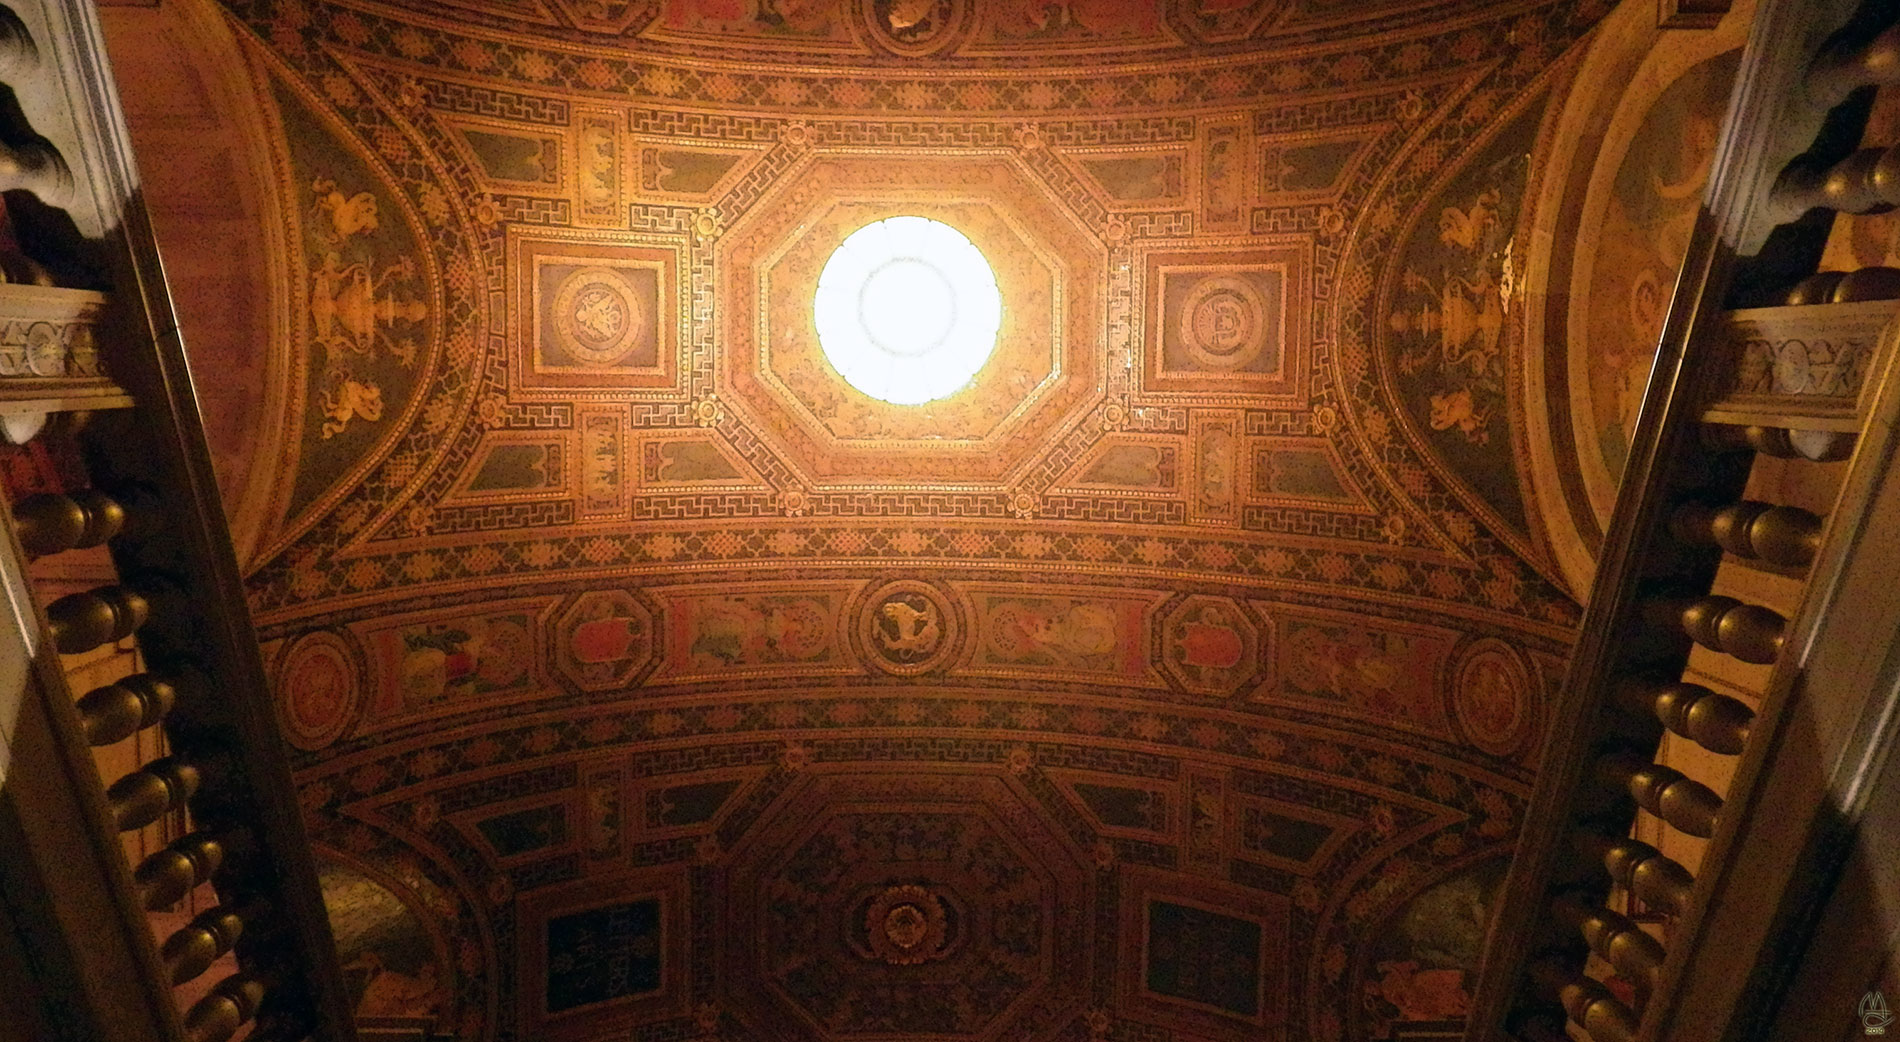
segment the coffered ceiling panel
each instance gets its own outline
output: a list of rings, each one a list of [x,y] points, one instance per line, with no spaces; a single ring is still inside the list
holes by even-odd
[[[1552,569],[1520,465],[1521,268],[1546,114],[1600,8],[1588,3],[984,2],[969,0],[696,0],[415,4],[258,0],[227,5],[274,132],[294,332],[278,496],[249,579],[312,828],[335,860],[402,901],[435,984],[390,1007],[466,1038],[1227,1040],[1385,1039],[1402,1024],[1459,1023],[1487,901],[1532,783],[1542,712],[1579,612]],[[859,392],[827,359],[811,303],[830,253],[856,229],[891,216],[923,216],[955,227],[985,255],[1004,308],[994,354],[967,387],[923,405],[892,405]]]

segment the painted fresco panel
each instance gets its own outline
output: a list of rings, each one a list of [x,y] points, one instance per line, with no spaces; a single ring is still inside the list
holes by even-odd
[[[1063,3],[1045,3],[1040,0],[994,0],[977,4],[979,24],[966,53],[986,53],[996,51],[1018,51],[1027,44],[1046,48],[1099,46],[1110,43],[1122,46],[1157,46],[1172,42],[1172,34],[1166,30],[1158,0],[1069,0]]]
[[[1405,412],[1428,452],[1500,519],[1521,534],[1527,525],[1516,458],[1511,440],[1508,395],[1511,382],[1508,347],[1516,329],[1507,316],[1521,310],[1517,287],[1523,254],[1516,240],[1529,172],[1529,157],[1544,106],[1538,103],[1519,114],[1462,165],[1425,204],[1397,263],[1398,282],[1379,330],[1390,367],[1387,374]]]
[[[1234,857],[1308,876],[1317,875],[1326,870],[1333,855],[1349,837],[1362,829],[1363,823],[1352,818],[1310,806],[1249,795],[1235,795],[1231,805]]]
[[[661,674],[670,680],[703,680],[717,677],[808,672],[844,672],[856,670],[839,632],[848,590],[838,586],[805,587],[793,585],[750,593],[671,591],[663,593],[666,606],[666,652]]]
[[[1220,118],[1206,122],[1202,128],[1199,161],[1201,230],[1223,232],[1240,230],[1245,226],[1253,181],[1251,127],[1244,118]]]
[[[639,195],[700,200],[714,198],[746,167],[757,152],[728,149],[684,148],[643,144],[639,149]]]
[[[1489,917],[1506,867],[1502,861],[1485,861],[1452,874],[1413,897],[1372,935],[1375,939],[1361,958],[1366,1038],[1377,1041],[1398,1039],[1407,1024],[1462,1025],[1469,1008]]]
[[[1369,512],[1370,508],[1357,484],[1347,472],[1336,448],[1327,439],[1290,437],[1257,440],[1249,443],[1250,461],[1247,500],[1258,503]]]
[[[390,883],[321,853],[317,859],[317,878],[348,994],[348,1004],[357,1018],[405,1018],[440,1027],[453,1023],[453,978],[441,952],[441,942],[415,906],[418,898],[413,894],[400,895]]]
[[[567,496],[575,479],[570,439],[559,434],[512,432],[498,432],[487,437],[445,499],[467,503],[483,503]]]
[[[1177,834],[1181,817],[1179,785],[1170,779],[1141,777],[1059,767],[1041,768],[1070,803],[1081,811],[1101,835],[1155,842],[1172,842]]]
[[[1167,615],[1162,624],[1162,660],[1165,668],[1191,693],[1215,697],[1230,696],[1255,676],[1259,669],[1260,630],[1239,605],[1227,598],[1198,596],[1189,598]]]
[[[578,410],[577,425],[580,433],[579,474],[579,505],[582,518],[594,518],[624,516],[629,504],[634,482],[626,461],[629,439],[624,411],[607,408]]]
[[[1567,351],[1579,455],[1601,468],[1603,490],[1612,490],[1620,478],[1665,317],[1715,151],[1715,139],[1727,107],[1730,86],[1739,63],[1739,50],[1695,64],[1660,92],[1623,148],[1623,157],[1609,185],[1608,197],[1588,261],[1589,282],[1578,289],[1590,303],[1583,343],[1572,343]]]
[[[298,244],[307,305],[299,320],[308,350],[299,422],[302,455],[287,507],[294,517],[367,457],[372,456],[414,399],[439,332],[438,303],[429,285],[430,269],[419,222],[368,147],[350,137],[301,92],[280,84],[274,93],[294,181],[306,211]]]
[[[527,190],[559,190],[562,186],[562,154],[565,150],[562,138],[551,134],[523,133],[504,124],[484,125],[463,124],[457,129],[477,165],[490,180]]]
[[[560,612],[554,623],[554,660],[556,668],[580,689],[587,691],[612,691],[626,687],[654,657],[657,640],[651,612],[639,598],[627,590],[600,590],[581,594]]]
[[[849,48],[853,40],[845,14],[851,6],[823,0],[665,0],[659,18],[649,35],[768,41],[790,41],[802,44],[830,44],[839,48]]]
[[[624,116],[616,111],[583,109],[576,111],[574,134],[577,216],[583,225],[624,226],[623,197],[624,140],[621,132]]]
[[[369,659],[373,686],[366,707],[363,728],[375,729],[418,717],[455,712],[474,700],[514,701],[535,696],[539,681],[538,652],[543,601],[528,601],[509,606],[497,605],[475,613],[420,615],[394,625],[357,631]]]
[[[1235,525],[1239,523],[1242,474],[1243,427],[1240,414],[1232,411],[1196,410],[1190,421],[1192,450],[1189,455],[1188,503],[1190,519],[1198,523]]]
[[[1274,619],[1276,632],[1277,682],[1271,689],[1256,692],[1254,698],[1280,698],[1320,705],[1446,737],[1455,737],[1442,686],[1455,634],[1445,630],[1395,624],[1378,626],[1343,615],[1309,613],[1263,604],[1255,605]]]
[[[1145,685],[1156,683],[1147,660],[1148,631],[1155,599],[1086,590],[1064,590],[1052,595],[1031,589],[986,587],[968,590],[977,623],[977,637],[966,669],[973,672],[1034,674],[1039,673],[1104,677]]]
[[[365,697],[360,652],[344,634],[323,629],[300,637],[282,656],[275,679],[280,723],[287,741],[304,750],[320,750],[344,735],[359,718]]]
[[[1057,488],[1081,491],[1113,491],[1126,494],[1174,496],[1180,493],[1184,479],[1185,463],[1183,449],[1177,438],[1139,435],[1111,435],[1071,468]]]
[[[568,834],[566,810],[557,804],[522,809],[483,819],[476,823],[476,828],[498,855],[505,858],[529,854],[565,844]]]
[[[1065,150],[1064,156],[1110,206],[1127,209],[1153,209],[1163,207],[1185,207],[1191,203],[1191,159],[1185,147],[1175,146],[1163,149],[1127,150]]]
[[[709,487],[756,488],[763,485],[751,468],[734,450],[714,435],[704,433],[645,438],[641,441],[639,482],[642,487]]]
[[[1343,137],[1309,135],[1296,138],[1275,137],[1262,140],[1259,149],[1259,184],[1263,196],[1296,197],[1322,197],[1337,194],[1354,173],[1382,127]]]

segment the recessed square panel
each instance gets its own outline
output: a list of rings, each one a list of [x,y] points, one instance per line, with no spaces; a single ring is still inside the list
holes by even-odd
[[[623,1038],[633,1025],[684,1014],[689,956],[686,933],[688,893],[684,865],[596,877],[559,886],[523,891],[517,899],[519,1037],[545,1042],[579,1042],[612,1034]]]
[[[510,378],[516,397],[574,398],[588,391],[673,390],[677,384],[680,311],[677,283],[678,255],[676,248],[577,241],[545,241],[523,238],[514,244],[515,262],[512,268],[518,332]]]
[[[1170,318],[1161,335],[1162,372],[1234,372],[1275,376],[1283,372],[1286,310],[1285,292],[1286,272],[1283,265],[1231,271],[1220,269],[1179,269],[1164,273],[1162,313]]]
[[[659,338],[655,331],[660,282],[665,272],[661,261],[630,260],[608,263],[537,257],[534,271],[537,326],[532,362],[535,374],[591,374],[605,370],[646,375],[663,375]]]
[[[1279,896],[1204,877],[1149,868],[1129,868],[1122,884],[1117,991],[1119,1015],[1183,1034],[1238,1042],[1280,1037],[1278,1029],[1284,1022],[1287,981],[1287,901]]]
[[[1146,303],[1143,390],[1150,392],[1178,392],[1278,399],[1293,403],[1303,396],[1308,355],[1309,321],[1303,309],[1289,305],[1308,293],[1307,247],[1300,243],[1255,250],[1149,254],[1144,270]]]
[[[554,917],[546,922],[546,941],[550,959],[546,981],[546,1010],[553,1015],[585,1006],[657,992],[662,985],[662,907],[658,896]]]
[[[1197,906],[1162,900],[1150,900],[1146,907],[1147,937],[1144,971],[1145,988],[1151,993],[1254,1020],[1261,1013],[1262,931],[1258,922],[1217,913]]]

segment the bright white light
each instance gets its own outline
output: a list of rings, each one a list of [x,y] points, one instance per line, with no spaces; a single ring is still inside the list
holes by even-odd
[[[899,216],[872,223],[846,237],[820,273],[813,312],[821,347],[828,361],[855,389],[892,404],[916,405],[947,397],[965,387],[993,354],[1001,318],[1001,301],[994,275],[983,255],[968,238],[944,223],[923,217]]]

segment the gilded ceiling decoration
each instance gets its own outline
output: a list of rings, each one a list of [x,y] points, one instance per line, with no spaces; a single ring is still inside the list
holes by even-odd
[[[1547,114],[1600,7],[1590,3],[1405,4],[1278,0],[983,2],[976,0],[471,0],[450,4],[259,0],[227,5],[271,111],[297,315],[291,442],[249,581],[313,831],[334,857],[402,901],[414,950],[379,994],[416,994],[407,1014],[465,1038],[1194,1040],[1388,1038],[1396,1024],[1458,1022],[1488,900],[1528,795],[1542,713],[1579,612],[1552,565],[1522,462],[1523,257]],[[1004,304],[993,355],[963,391],[910,407],[864,395],[824,359],[811,306],[824,265],[851,232],[893,215],[943,221],[982,251]]]

